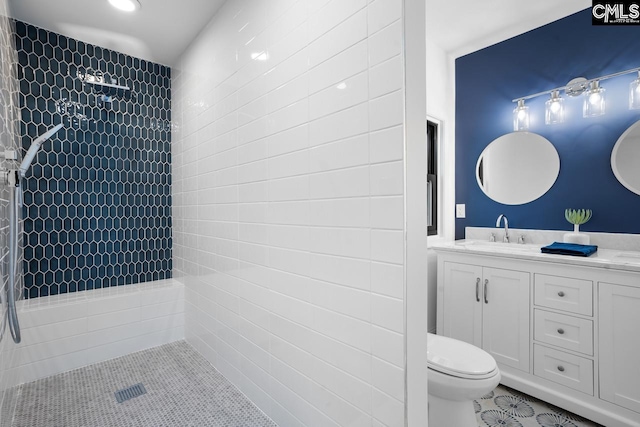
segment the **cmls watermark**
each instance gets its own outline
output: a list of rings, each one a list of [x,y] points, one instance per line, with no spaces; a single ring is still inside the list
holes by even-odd
[[[593,0],[592,5],[592,25],[640,25],[640,0],[636,1],[605,1]]]

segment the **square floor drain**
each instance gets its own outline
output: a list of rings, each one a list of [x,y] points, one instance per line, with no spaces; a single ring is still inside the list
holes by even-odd
[[[140,383],[129,387],[115,392],[115,396],[118,403],[121,403],[144,394],[146,393],[146,389],[142,383]]]

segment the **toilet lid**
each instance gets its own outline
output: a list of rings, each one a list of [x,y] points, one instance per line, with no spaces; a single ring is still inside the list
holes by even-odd
[[[471,378],[480,379],[490,377],[494,375],[497,368],[495,360],[492,356],[485,351],[477,347],[462,341],[442,336],[432,334],[428,334],[427,352],[428,368],[450,375],[463,378]]]

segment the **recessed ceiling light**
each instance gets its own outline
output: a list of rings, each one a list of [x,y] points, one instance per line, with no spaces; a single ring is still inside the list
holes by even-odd
[[[140,8],[141,4],[136,0],[109,0],[109,3],[114,7],[120,10],[131,12],[136,10]]]

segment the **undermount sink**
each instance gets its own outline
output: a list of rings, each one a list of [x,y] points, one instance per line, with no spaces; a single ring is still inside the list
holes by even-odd
[[[500,252],[510,252],[514,251],[521,252],[540,252],[541,245],[537,244],[520,244],[516,243],[494,242],[478,240],[473,240],[471,241],[462,241],[458,244],[462,246],[468,246],[475,249]],[[640,256],[639,254],[638,262],[640,262]]]

